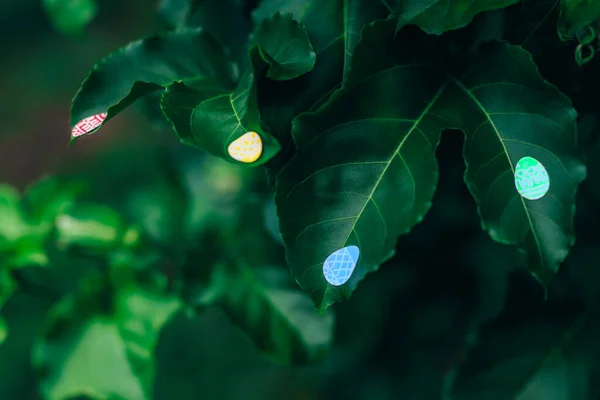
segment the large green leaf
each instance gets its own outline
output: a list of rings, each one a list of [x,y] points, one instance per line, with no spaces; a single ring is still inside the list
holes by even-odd
[[[95,0],[43,0],[43,7],[55,28],[62,33],[72,35],[79,34],[97,14],[97,6]]]
[[[476,15],[481,12],[503,8],[518,2],[520,0],[412,0],[399,0],[399,14],[398,29],[407,24],[415,24],[425,31],[431,34],[441,34],[449,30],[461,28],[469,24]]]
[[[192,81],[200,79],[213,78],[225,86],[232,86],[233,66],[223,48],[205,30],[198,29],[182,29],[162,35],[154,36],[131,43],[105,58],[94,67],[80,88],[72,103],[71,114],[72,140],[83,135],[93,133],[103,124],[139,98],[167,86],[176,81]]]
[[[585,174],[576,145],[575,112],[568,99],[540,77],[529,55],[521,48],[501,43],[490,43],[460,78],[445,69],[444,49],[448,48],[444,38],[426,36],[413,29],[403,29],[394,40],[393,21],[381,21],[366,28],[348,77],[343,86],[321,110],[295,119],[293,134],[299,150],[278,176],[276,201],[287,258],[293,274],[301,286],[309,291],[320,310],[349,296],[360,280],[392,256],[397,238],[421,220],[429,208],[436,184],[437,170],[434,154],[441,131],[447,128],[459,128],[465,132],[466,181],[479,206],[483,226],[496,241],[515,245],[528,254],[530,270],[544,283],[561,263],[573,241],[572,223],[575,191]],[[524,156],[533,156],[545,166],[552,182],[548,194],[540,200],[530,201],[518,196],[513,174],[517,163]],[[354,273],[346,284],[338,286],[329,285],[323,274],[323,265],[328,256],[347,246],[358,246],[360,254]]]
[[[0,252],[25,235],[29,233],[30,227],[22,207],[21,200],[21,196],[18,190],[8,185],[0,185],[0,221],[3,221],[0,225]]]
[[[363,26],[376,19],[387,17],[391,11],[377,1],[365,0],[333,0],[324,2],[317,0],[297,0],[293,1],[277,0],[263,0],[253,14],[254,21],[258,23],[263,19],[272,17],[277,12],[292,14],[294,19],[305,25],[317,59],[314,70],[310,73],[290,82],[261,82],[261,111],[268,126],[279,136],[288,138],[291,130],[291,122],[298,114],[319,106],[341,83],[343,74],[347,73],[355,46],[359,39]]]
[[[333,314],[329,313],[323,316],[318,315],[309,298],[300,290],[284,268],[272,267],[251,267],[240,261],[235,266],[227,265],[218,265],[214,267],[210,285],[202,297],[201,304],[216,305],[223,309],[239,327],[247,333],[258,347],[269,355],[274,360],[281,363],[307,363],[322,357],[333,341]]]
[[[47,400],[65,400],[75,396],[87,395],[93,398],[121,398],[129,400],[150,400],[154,373],[154,350],[160,329],[172,313],[176,312],[180,305],[178,300],[159,296],[137,289],[126,289],[116,294],[113,310],[106,309],[103,302],[107,293],[90,292],[84,295],[67,297],[54,308],[49,329],[34,347],[34,363],[41,373],[40,388]]]

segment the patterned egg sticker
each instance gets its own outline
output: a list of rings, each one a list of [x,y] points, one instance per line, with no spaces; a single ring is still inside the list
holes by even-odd
[[[95,115],[86,118],[78,122],[74,127],[72,131],[71,136],[74,138],[90,133],[99,128],[107,117],[107,113],[103,113]]]
[[[523,198],[530,200],[538,200],[545,196],[549,189],[550,185],[549,177],[546,169],[539,161],[534,158],[526,156],[520,159],[515,170],[515,185],[518,192]]]
[[[235,160],[246,163],[251,163],[257,160],[262,155],[263,146],[261,137],[255,132],[251,132],[246,133],[235,140],[229,145],[228,150],[229,155]]]
[[[323,273],[328,283],[334,286],[340,286],[346,283],[350,278],[356,266],[360,252],[358,246],[348,246],[334,252],[328,256],[323,265]]]

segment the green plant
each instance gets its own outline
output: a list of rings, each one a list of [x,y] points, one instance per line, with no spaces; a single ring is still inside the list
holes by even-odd
[[[242,375],[252,369],[283,372],[272,365],[309,364],[307,380],[366,378],[370,367],[359,368],[381,333],[375,332],[387,317],[381,310],[398,291],[410,312],[402,326],[404,348],[394,343],[394,332],[383,342],[404,355],[410,368],[390,368],[387,373],[402,376],[391,390],[393,398],[496,399],[593,399],[597,394],[600,349],[596,319],[598,289],[589,265],[597,260],[597,163],[597,79],[593,71],[600,6],[593,1],[497,0],[264,0],[257,2],[237,0],[162,0],[159,9],[166,29],[117,50],[94,66],[73,100],[71,112],[72,142],[96,131],[140,98],[160,110],[182,143],[216,156],[197,163],[174,156],[151,158],[145,165],[161,160],[156,170],[131,173],[149,182],[104,198],[92,189],[87,196],[105,207],[74,199],[79,187],[70,183],[35,186],[21,198],[13,188],[2,188],[0,210],[12,222],[0,228],[2,302],[22,286],[49,290],[49,323],[34,343],[32,357],[43,398],[60,400],[78,396],[125,399],[175,398],[224,398],[223,375]],[[323,269],[327,259],[338,250],[356,246],[359,257],[347,281],[334,285]],[[193,357],[207,364],[195,375],[192,368],[171,371],[179,360],[160,350],[159,333],[172,353],[187,345]],[[268,363],[231,336],[213,309],[221,309],[269,359]],[[496,243],[475,234],[474,245],[448,244],[461,226],[480,226]],[[459,131],[464,138],[462,153],[443,144]],[[541,284],[539,292],[524,275],[509,279],[514,270],[525,270]],[[477,258],[478,272],[469,276],[463,267],[469,257]],[[116,171],[100,173],[107,182],[129,180]],[[260,152],[235,148],[260,137]],[[425,261],[432,248],[456,256]],[[208,344],[190,344],[196,331],[206,335]],[[278,398],[254,387],[251,398]],[[221,357],[240,368],[221,372]],[[446,210],[428,215],[436,206],[436,190]],[[74,264],[87,266],[66,282]],[[107,374],[86,370],[89,359]],[[442,341],[455,351],[440,358]],[[192,389],[195,377],[202,376],[202,389]],[[329,348],[335,343],[347,351],[340,355]],[[581,246],[570,256],[577,232]],[[575,226],[576,202],[583,226]],[[419,262],[424,271],[401,266]],[[192,323],[200,317],[209,323],[200,327]],[[332,374],[323,358],[337,367]],[[464,186],[455,176],[464,173]]]

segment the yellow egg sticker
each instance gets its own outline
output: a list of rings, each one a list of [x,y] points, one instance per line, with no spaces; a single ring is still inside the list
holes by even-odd
[[[250,131],[246,133],[231,143],[228,148],[229,155],[235,160],[246,163],[251,163],[257,160],[262,155],[263,146],[261,137],[255,132]]]

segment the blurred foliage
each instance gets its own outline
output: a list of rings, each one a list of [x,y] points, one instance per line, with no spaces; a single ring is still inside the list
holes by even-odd
[[[577,193],[575,221],[576,243],[545,292],[527,270],[524,258],[514,247],[494,242],[482,228],[474,200],[463,182],[462,135],[452,132],[443,135],[437,154],[439,177],[432,208],[423,221],[395,242],[395,255],[381,265],[379,272],[367,275],[349,299],[319,313],[289,272],[273,194],[273,183],[280,168],[292,154],[271,160],[264,168],[247,168],[178,144],[168,124],[146,125],[138,115],[164,121],[156,92],[141,99],[141,107],[112,120],[98,140],[78,141],[63,158],[64,150],[47,150],[64,161],[38,167],[49,172],[28,185],[13,164],[2,164],[2,179],[8,183],[0,185],[0,400],[105,400],[290,399],[597,400],[600,395],[600,273],[597,266],[600,255],[600,214],[599,59],[572,55],[588,44],[588,32],[598,33],[597,17],[592,17],[597,3],[581,1],[523,0],[506,8],[492,7],[454,22],[474,19],[466,28],[445,33],[472,50],[489,41],[504,39],[529,51],[542,77],[568,96],[578,112],[579,143],[587,161],[588,176]],[[228,72],[237,82],[252,65],[247,46],[261,40],[250,35],[257,13],[280,5],[270,0],[257,9],[258,1],[169,0],[141,2],[98,2],[98,19],[81,32],[91,17],[89,2],[75,2],[49,2],[33,5],[13,1],[0,5],[4,17],[27,21],[28,15],[52,17],[57,28],[68,33],[80,32],[95,47],[94,30],[108,37],[113,19],[126,22],[135,12],[152,14],[149,31],[202,26],[226,49],[236,67]],[[293,116],[323,102],[314,94],[337,88],[346,70],[343,61],[331,76],[329,69],[344,53],[343,45],[327,48],[312,37],[335,38],[338,26],[330,33],[320,19],[328,9],[323,5],[299,15],[288,9],[306,28],[317,58],[314,71],[290,81],[272,82],[258,96],[271,128],[284,150]],[[41,135],[18,148],[4,110],[0,158],[9,159],[16,152],[33,166],[38,149],[46,150]],[[396,16],[403,5],[416,14],[412,21],[428,28],[435,19],[418,8],[427,3],[444,6],[445,1],[380,1],[376,3]],[[87,55],[79,76],[113,48],[132,40],[146,28],[124,32],[118,40],[106,40]],[[57,130],[61,147],[68,141],[68,98],[63,96],[60,110],[64,123],[44,122]],[[40,99],[59,84],[47,78],[47,86],[38,90]],[[276,101],[282,90],[301,95]],[[72,58],[61,57],[60,65],[80,64]],[[13,108],[23,108],[16,90]],[[39,57],[57,58],[51,50]],[[62,37],[50,45],[75,39]],[[44,104],[53,107],[52,96]],[[326,54],[326,65],[318,62]],[[305,1],[293,1],[292,8]]]

